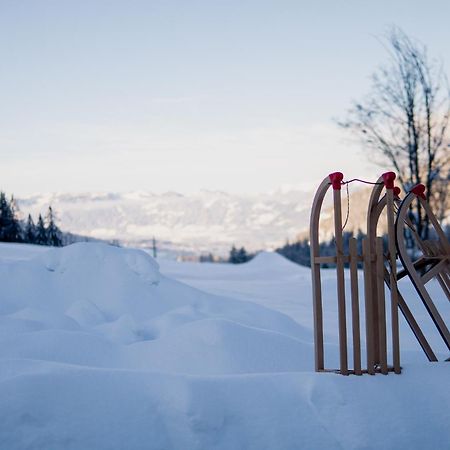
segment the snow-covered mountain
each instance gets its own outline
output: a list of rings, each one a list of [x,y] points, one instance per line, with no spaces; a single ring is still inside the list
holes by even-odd
[[[202,191],[196,194],[184,195],[173,192],[158,194],[147,192],[66,194],[40,194],[19,198],[18,203],[23,215],[31,213],[34,218],[40,213],[45,213],[48,205],[52,205],[62,229],[77,234],[101,239],[116,240],[127,245],[150,246],[153,235],[158,242],[158,246],[166,250],[192,252],[211,252],[215,254],[226,254],[233,243],[238,246],[243,245],[250,250],[266,249],[281,245],[287,238],[293,239],[308,226],[309,214],[313,193],[296,189],[290,189],[255,195],[240,195],[214,191]]]
[[[138,191],[126,193],[38,194],[20,198],[18,202],[22,215],[31,213],[34,218],[40,213],[44,214],[49,204],[54,208],[61,229],[79,235],[98,239],[115,240],[124,245],[148,248],[152,246],[152,238],[156,238],[159,251],[172,255],[197,255],[210,252],[216,255],[226,255],[232,245],[243,246],[252,251],[276,248],[283,245],[285,241],[308,237],[310,209],[314,193],[313,191],[290,188],[263,194],[246,195],[204,190],[198,193],[185,195],[174,192],[160,194]],[[350,191],[350,202],[348,206],[346,190],[342,190],[342,212],[344,221],[349,208],[349,218],[345,231],[366,230],[366,214],[370,188],[352,187]],[[323,239],[331,239],[334,228],[331,206],[331,189],[325,200],[320,228]]]

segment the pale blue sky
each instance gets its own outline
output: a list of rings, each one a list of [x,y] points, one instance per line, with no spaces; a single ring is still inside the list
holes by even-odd
[[[347,143],[332,118],[343,117],[352,99],[360,98],[370,87],[369,75],[387,56],[378,39],[394,23],[427,45],[431,53],[450,65],[450,1],[130,1],[10,1],[0,0],[0,188],[18,195],[40,191],[142,190],[191,192],[202,188],[241,192],[268,191],[287,184],[315,183],[332,170],[342,169],[350,176],[377,176],[381,169],[371,166],[355,144]]]

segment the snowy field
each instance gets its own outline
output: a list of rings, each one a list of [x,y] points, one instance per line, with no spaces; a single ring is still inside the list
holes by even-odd
[[[450,449],[450,363],[428,363],[403,320],[401,324],[402,375],[348,377],[313,372],[313,357],[310,270],[296,265],[275,254],[263,253],[245,265],[179,263],[154,260],[143,251],[82,243],[56,250],[17,244],[0,244],[0,450],[36,449],[47,450],[228,449]],[[335,280],[333,271],[323,271],[327,366],[337,367]],[[399,286],[440,358],[449,356],[407,281]],[[431,288],[444,318],[450,320],[450,307],[435,284]]]

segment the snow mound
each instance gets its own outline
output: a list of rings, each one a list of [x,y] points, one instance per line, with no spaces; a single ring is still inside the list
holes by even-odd
[[[271,252],[263,251],[258,253],[255,257],[246,264],[249,268],[255,269],[266,270],[270,270],[294,272],[298,273],[298,271],[302,269],[299,265],[294,263],[290,261],[280,254],[276,252]]]
[[[114,273],[119,275],[128,272],[132,272],[143,281],[153,284],[157,284],[160,279],[159,266],[155,260],[147,253],[141,250],[129,249],[123,249],[105,244],[78,243],[62,248],[53,248],[42,255],[39,255],[38,259],[42,260],[47,270],[51,272],[59,272],[61,275],[67,272],[69,276],[79,279],[87,280],[100,277],[109,276]]]
[[[0,356],[42,360],[85,366],[164,371],[174,373],[199,374],[221,374],[266,372],[272,370],[310,369],[311,361],[301,364],[300,359],[304,352],[311,353],[307,330],[286,316],[254,304],[207,294],[162,276],[155,260],[144,251],[120,248],[97,243],[78,243],[67,247],[51,249],[33,254],[31,258],[24,258],[22,249],[20,259],[13,259],[9,248],[8,263],[0,264],[3,300],[0,306]],[[283,344],[292,351],[282,353]]]

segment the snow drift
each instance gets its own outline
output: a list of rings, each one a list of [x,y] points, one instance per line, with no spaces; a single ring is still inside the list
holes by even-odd
[[[25,449],[251,449],[346,448],[445,448],[450,439],[449,413],[448,364],[406,366],[403,376],[344,377],[314,373],[309,294],[292,291],[306,271],[274,254],[263,254],[241,267],[218,265],[166,265],[165,271],[210,281],[220,292],[207,293],[161,274],[157,263],[143,251],[96,244],[81,243],[60,249],[46,249],[22,245],[0,245],[0,448],[6,450]],[[258,287],[266,305],[276,307],[280,295],[302,304],[307,318],[295,321],[285,314],[243,299],[247,295],[255,300]],[[250,280],[252,287],[240,299],[232,298],[232,292]],[[338,353],[331,338],[326,349],[331,359]],[[221,282],[213,279],[214,272],[223,277]],[[279,289],[279,280],[283,280],[285,290]]]

